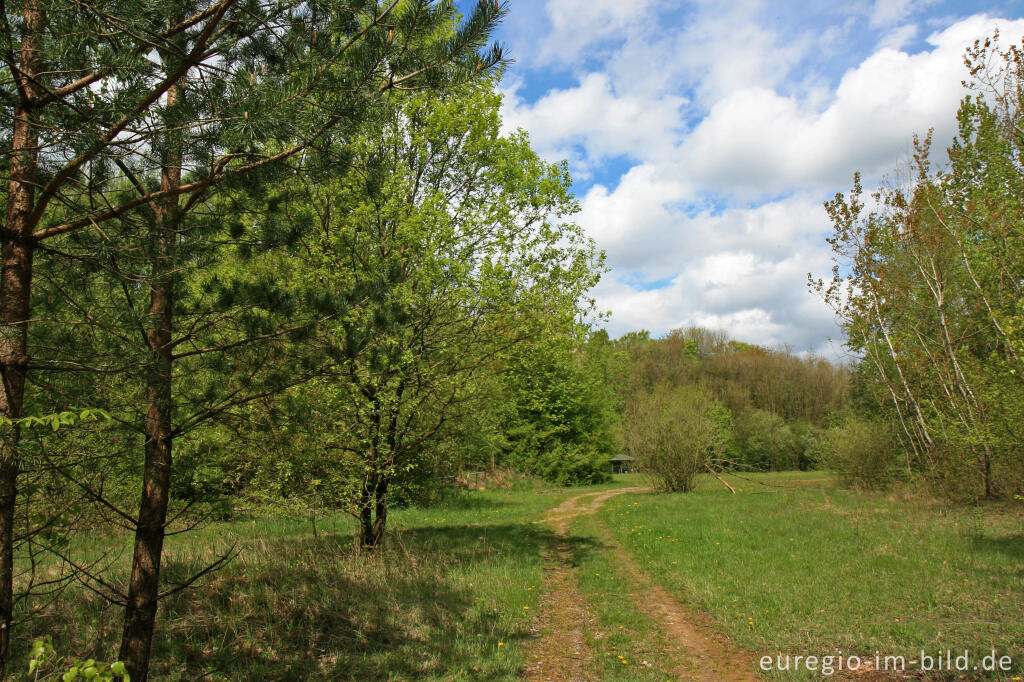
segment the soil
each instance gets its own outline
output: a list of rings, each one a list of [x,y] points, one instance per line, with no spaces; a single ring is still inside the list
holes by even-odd
[[[587,642],[587,633],[596,631],[597,623],[578,587],[576,568],[572,561],[569,527],[575,518],[596,513],[608,499],[626,493],[642,492],[647,489],[634,487],[578,495],[551,509],[543,520],[555,530],[557,539],[546,554],[545,581],[534,629],[535,638],[528,650],[524,673],[527,680],[584,681],[597,679],[593,666],[594,656]],[[758,676],[753,672],[755,656],[739,649],[713,627],[707,618],[685,607],[647,576],[628,552],[604,531],[601,541],[609,547],[625,572],[632,576],[638,586],[629,597],[637,608],[652,616],[661,629],[669,648],[664,652],[673,662],[673,671],[678,680],[758,680]]]

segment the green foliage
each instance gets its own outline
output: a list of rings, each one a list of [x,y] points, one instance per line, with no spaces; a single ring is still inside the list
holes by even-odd
[[[511,408],[506,414],[507,449],[506,462],[520,471],[534,474],[561,485],[579,485],[607,481],[609,473],[609,459],[615,452],[611,428],[613,416],[607,397],[607,387],[584,352],[581,357],[575,350],[572,336],[549,331],[533,343],[518,348],[514,359],[505,374]]]
[[[12,426],[16,424],[21,427],[32,428],[38,427],[47,428],[55,432],[63,426],[72,426],[77,423],[101,419],[110,421],[111,415],[103,409],[95,408],[72,408],[58,412],[44,415],[29,415],[14,420],[0,414],[0,425]]]
[[[833,307],[847,335],[848,347],[863,357],[857,391],[862,410],[866,398],[873,398],[877,407],[867,409],[895,427],[905,454],[905,470],[940,482],[944,493],[960,498],[1008,496],[1020,491],[1024,482],[1019,431],[1024,405],[1020,399],[1024,370],[1020,319],[1024,304],[1024,235],[1019,218],[1024,202],[1019,128],[1024,104],[1024,54],[1018,46],[1000,49],[997,38],[978,42],[966,52],[974,94],[963,99],[958,113],[959,135],[949,149],[949,166],[936,172],[931,165],[930,137],[915,140],[914,162],[902,172],[902,182],[883,187],[872,196],[877,209],[868,213],[858,176],[850,194],[825,203],[835,229],[830,239],[836,267],[831,281],[811,281],[812,287]]]
[[[710,468],[723,452],[729,437],[727,411],[706,391],[694,386],[673,387],[659,384],[652,392],[636,395],[627,407],[623,426],[623,441],[626,452],[638,461],[640,470],[652,476],[659,487],[670,492],[686,492],[692,490],[696,475]]]
[[[88,659],[83,661],[77,660],[68,663],[65,672],[55,671],[53,675],[59,675],[59,679],[63,682],[73,682],[80,680],[99,682],[114,682],[118,680],[125,682],[130,682],[130,676],[126,670],[124,663],[119,661],[108,664],[98,662],[93,659]],[[46,679],[52,676],[39,677],[45,673],[47,668],[57,665],[56,653],[53,647],[51,638],[47,637],[33,641],[28,667],[28,672],[35,680]]]
[[[799,468],[799,457],[796,437],[789,425],[779,415],[763,410],[752,409],[742,413],[734,421],[733,437],[737,455],[741,463],[756,470],[769,471],[785,471]]]
[[[727,339],[724,333],[695,328],[673,330],[662,339],[653,339],[645,332],[628,334],[612,343],[600,360],[587,360],[602,372],[604,385],[611,387],[608,403],[621,415],[619,429],[624,438],[630,428],[628,406],[661,387],[698,387],[714,399],[721,423],[720,432],[727,434],[712,463],[719,468],[738,467],[761,470],[811,469],[820,459],[820,431],[847,408],[850,371],[814,356],[797,356],[785,349],[771,350]]]
[[[823,436],[822,455],[826,469],[842,474],[858,486],[871,489],[884,488],[899,474],[899,445],[889,424],[851,416],[842,423],[827,430]]]
[[[489,82],[430,95],[393,96],[383,121],[347,142],[350,164],[342,173],[296,182],[286,189],[285,213],[310,222],[309,232],[295,253],[305,266],[294,274],[305,291],[322,291],[334,306],[310,298],[298,307],[316,306],[328,313],[311,333],[310,346],[330,361],[321,376],[291,389],[280,399],[256,406],[244,431],[259,453],[256,466],[240,463],[243,484],[282,499],[344,507],[361,520],[364,545],[375,546],[381,538],[389,506],[430,498],[438,475],[455,476],[464,464],[496,464],[509,445],[510,433],[520,427],[542,435],[529,439],[551,476],[568,482],[595,479],[594,448],[548,449],[559,443],[578,446],[601,426],[599,417],[589,418],[575,391],[582,384],[566,350],[550,384],[563,393],[532,414],[544,423],[517,424],[512,373],[547,373],[523,348],[568,347],[574,342],[574,319],[592,306],[585,294],[600,274],[600,257],[590,240],[566,218],[577,210],[565,165],[544,163],[531,149],[524,133],[500,134],[500,99]],[[570,475],[555,474],[562,458]]]

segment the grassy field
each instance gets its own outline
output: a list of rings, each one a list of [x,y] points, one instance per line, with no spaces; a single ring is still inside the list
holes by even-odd
[[[320,518],[315,537],[310,522],[269,517],[213,524],[195,532],[169,538],[164,566],[169,580],[181,579],[234,545],[236,557],[198,585],[162,601],[153,653],[155,680],[316,679],[377,679],[514,680],[522,663],[521,643],[527,636],[543,577],[541,551],[552,538],[549,529],[530,522],[574,492],[534,484],[507,491],[465,492],[441,508],[396,510],[391,518],[394,532],[384,551],[367,555],[353,551],[353,525],[346,516]],[[28,645],[35,636],[52,635],[58,653],[109,661],[116,657],[122,611],[81,588],[45,609],[42,615],[18,629],[10,671],[25,671]]]
[[[1019,506],[951,507],[927,500],[840,490],[831,475],[794,473],[729,477],[735,496],[710,476],[687,495],[629,494],[609,500],[597,516],[576,518],[570,532],[571,565],[596,625],[587,632],[594,674],[608,680],[665,681],[679,660],[643,604],[643,587],[616,557],[614,542],[632,554],[645,573],[750,653],[752,662],[762,655],[904,654],[909,662],[925,652],[970,650],[973,663],[992,650],[1012,657],[1017,676],[1024,661],[1024,513]],[[315,532],[309,520],[260,517],[210,525],[192,533],[169,538],[165,566],[168,587],[232,547],[236,556],[217,572],[162,602],[154,651],[155,679],[517,680],[544,579],[543,553],[558,540],[539,520],[546,511],[570,497],[611,487],[645,485],[641,475],[619,475],[607,486],[565,490],[526,481],[509,490],[465,491],[438,508],[395,510],[388,546],[372,554],[354,552],[352,520],[340,515],[318,518]],[[122,611],[82,588],[70,591],[16,631],[11,671],[25,670],[28,644],[37,636],[52,635],[59,654],[108,660],[116,657]],[[101,542],[111,553],[113,580],[124,580],[128,536]]]
[[[732,495],[714,479],[704,480],[698,492],[685,495],[627,495],[615,499],[600,513],[600,520],[635,556],[646,571],[689,606],[709,613],[719,628],[757,656],[781,653],[809,655],[904,655],[909,663],[924,651],[934,656],[937,651],[970,652],[972,666],[993,650],[1012,657],[1017,676],[1024,661],[1024,514],[1019,506],[951,507],[931,501],[840,490],[822,474],[795,474],[730,477],[739,494]]]
[[[585,538],[604,551],[585,551],[576,558],[580,589],[587,599],[589,607],[599,626],[589,634],[589,641],[594,657],[591,665],[604,679],[643,682],[661,682],[672,678],[672,662],[663,655],[667,644],[656,622],[642,609],[638,609],[635,597],[639,587],[635,579],[625,571],[602,540],[604,532],[593,517],[583,517],[574,524],[572,530],[574,536]]]

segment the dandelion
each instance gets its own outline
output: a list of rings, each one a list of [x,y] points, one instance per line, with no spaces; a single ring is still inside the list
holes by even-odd
[[[501,647],[504,645],[503,642],[498,642],[498,646]]]

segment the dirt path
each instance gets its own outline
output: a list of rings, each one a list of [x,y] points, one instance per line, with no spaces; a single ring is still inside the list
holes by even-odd
[[[595,513],[607,499],[629,492],[637,492],[643,488],[626,488],[575,496],[549,511],[543,520],[555,530],[557,539],[545,557],[546,562],[544,590],[540,597],[539,616],[534,628],[538,639],[529,651],[524,671],[527,680],[576,681],[593,680],[592,668],[593,654],[586,640],[586,633],[596,628],[596,620],[587,607],[586,601],[579,589],[572,559],[572,544],[568,535],[568,528],[576,517]]]
[[[525,668],[526,680],[594,680],[592,669],[593,653],[587,643],[586,632],[596,630],[596,620],[587,608],[586,601],[579,589],[572,559],[572,544],[567,531],[575,518],[596,513],[608,499],[625,493],[640,492],[645,488],[632,487],[579,495],[550,510],[544,519],[556,532],[558,540],[545,558],[547,562],[544,591],[540,600],[540,612],[535,631],[539,638],[529,651]],[[623,569],[632,576],[638,586],[630,596],[637,609],[651,615],[660,625],[671,657],[678,662],[673,671],[680,680],[758,680],[752,669],[751,656],[743,654],[712,628],[707,621],[686,609],[646,575],[628,552],[607,535],[601,540],[609,546]]]

